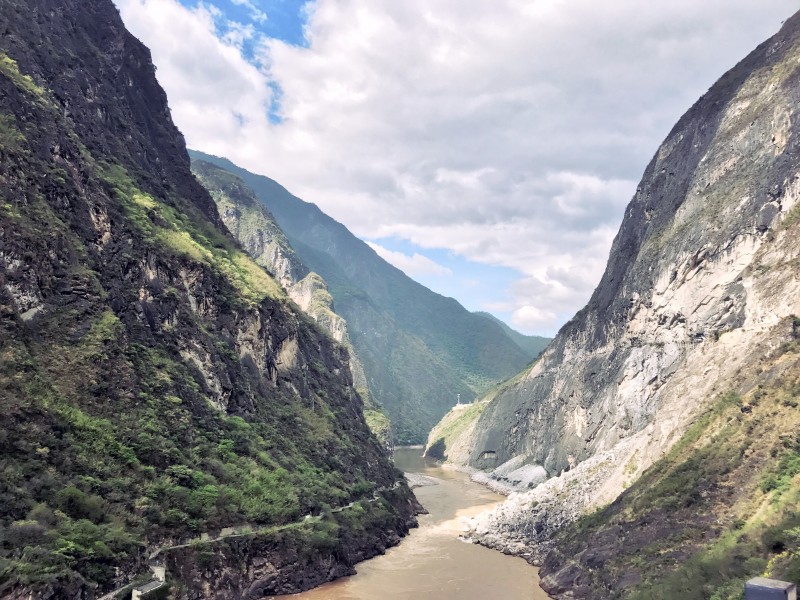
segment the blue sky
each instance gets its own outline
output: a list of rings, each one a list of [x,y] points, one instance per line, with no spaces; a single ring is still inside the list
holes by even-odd
[[[649,3],[632,0],[492,0],[313,0],[115,0],[128,28],[150,48],[175,121],[191,148],[226,157],[247,169],[274,178],[294,194],[317,205],[418,281],[474,310],[490,310],[524,333],[551,335],[588,301],[604,270],[612,240],[644,168],[676,121],[722,74],[773,33],[797,9],[796,0],[677,0]]]
[[[434,264],[428,267],[423,264],[415,268],[396,260],[399,267],[407,267],[403,270],[414,274],[413,278],[430,289],[440,294],[458,299],[470,311],[488,311],[505,320],[510,320],[511,314],[509,310],[498,310],[494,305],[501,299],[508,301],[503,292],[523,275],[517,270],[501,266],[481,264],[466,259],[450,250],[441,248],[424,249],[406,240],[395,238],[380,238],[367,241],[391,252],[401,253],[413,259],[414,254],[422,255]],[[434,265],[441,267],[439,270]]]
[[[199,5],[212,6],[219,9],[222,18],[218,22],[222,34],[226,34],[228,29],[225,25],[229,22],[253,25],[259,32],[265,36],[282,40],[294,45],[302,46],[307,44],[302,31],[306,21],[305,6],[309,0],[180,0],[180,3],[188,8],[195,8]],[[252,40],[244,44],[245,54],[251,58],[253,49]]]

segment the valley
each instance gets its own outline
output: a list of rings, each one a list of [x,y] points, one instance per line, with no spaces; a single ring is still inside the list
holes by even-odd
[[[624,211],[600,282],[582,297],[587,271],[556,259],[537,275],[517,263],[517,278],[487,313],[430,290],[408,274],[419,268],[456,281],[467,246],[420,248],[441,261],[380,246],[417,241],[356,235],[348,227],[265,175],[279,158],[251,150],[246,169],[225,157],[187,148],[148,48],[132,34],[113,0],[0,0],[0,422],[0,599],[17,600],[227,600],[293,597],[304,600],[426,599],[742,600],[746,581],[763,576],[800,584],[800,103],[800,12],[724,74],[679,119],[654,154]],[[508,236],[522,220],[511,205],[468,207],[472,191],[485,185],[511,197],[526,188],[531,212],[549,193],[567,222],[590,221],[600,212],[555,189],[564,176],[529,189],[489,168],[459,173],[430,163],[431,187],[459,185],[424,225],[446,239],[445,212],[464,203],[455,229],[499,225]],[[250,29],[223,23],[219,5],[130,0],[138,7],[199,20],[233,61],[249,59],[253,82],[291,53],[312,52],[309,46],[258,46]],[[257,105],[277,136],[291,125],[293,95],[268,86]],[[521,334],[506,323],[550,323],[578,298],[590,300],[551,337]],[[613,189],[573,172],[586,202]],[[232,121],[203,116],[204,132],[248,121],[238,113]],[[478,261],[498,262],[501,243],[483,241]],[[321,1],[306,11],[308,32],[329,6]],[[410,204],[427,193],[400,177]],[[553,241],[524,234],[517,243],[541,248]],[[257,5],[238,1],[227,7],[258,16]],[[485,291],[503,278],[487,283],[469,279],[464,286]]]

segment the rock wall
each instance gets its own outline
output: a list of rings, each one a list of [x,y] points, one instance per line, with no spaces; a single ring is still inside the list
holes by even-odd
[[[293,300],[339,343],[348,348],[350,369],[356,388],[367,403],[372,404],[364,368],[349,338],[346,321],[335,312],[333,299],[323,278],[308,269],[302,262],[269,211],[255,196],[252,190],[237,176],[207,161],[197,159],[192,162],[192,170],[214,199],[224,224],[255,261],[269,271],[281,284]],[[391,447],[391,438],[386,443]]]
[[[147,571],[146,556],[153,549],[209,531],[250,523],[263,528],[289,526],[326,504],[335,507],[370,498],[377,489],[392,488],[398,497],[385,505],[386,536],[403,536],[413,515],[412,494],[365,423],[362,401],[352,384],[347,351],[292,302],[277,282],[244,252],[223,226],[213,200],[191,173],[183,138],[170,120],[166,97],[156,81],[148,50],[127,32],[111,0],[0,0],[0,317],[0,565],[0,598],[96,598]],[[366,549],[375,541],[355,519],[350,528]]]
[[[488,534],[499,533],[501,546],[516,536],[518,542],[529,547],[584,510],[612,500],[668,449],[713,395],[730,387],[740,371],[759,357],[753,350],[782,337],[773,333],[783,318],[800,312],[800,283],[796,264],[800,251],[792,224],[798,219],[800,184],[797,117],[800,52],[800,17],[795,16],[774,36],[722,77],[677,123],[652,160],[627,210],[611,251],[607,270],[587,306],[565,325],[538,362],[495,396],[468,435],[468,451],[450,459],[488,470],[516,457],[543,466],[554,479],[499,509],[477,528]],[[556,496],[571,508],[547,510],[541,501]]]
[[[272,595],[299,593],[340,577],[356,574],[355,564],[384,552],[399,543],[410,527],[416,526],[416,521],[398,516],[414,514],[422,508],[407,496],[386,491],[378,503],[358,505],[359,522],[355,524],[338,513],[328,516],[324,521],[300,528],[289,528],[269,534],[236,537],[217,543],[195,544],[168,552],[165,559],[169,570],[187,587],[176,596],[181,599],[256,600]]]

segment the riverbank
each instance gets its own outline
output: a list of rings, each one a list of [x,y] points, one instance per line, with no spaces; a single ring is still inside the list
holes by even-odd
[[[411,598],[446,600],[485,600],[490,597],[506,600],[547,600],[548,596],[539,588],[537,570],[518,557],[507,556],[477,545],[466,543],[458,537],[464,533],[471,518],[502,501],[503,497],[471,481],[466,474],[427,461],[421,457],[421,448],[398,448],[395,454],[395,465],[406,473],[434,480],[437,484],[414,488],[417,498],[430,514],[419,517],[419,528],[414,530],[397,546],[388,550],[386,554],[357,565],[358,575],[344,578],[292,597],[292,600],[407,600]]]

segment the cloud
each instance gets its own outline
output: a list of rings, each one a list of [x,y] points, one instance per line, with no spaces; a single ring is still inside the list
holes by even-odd
[[[514,311],[512,317],[512,324],[516,327],[523,330],[535,330],[549,325],[557,316],[557,313],[553,311],[546,311],[531,305],[523,305]]]
[[[250,12],[250,18],[254,21],[258,23],[262,23],[267,22],[268,16],[265,12],[260,9],[250,0],[230,0],[235,4],[247,8]]]
[[[675,0],[668,2],[569,0],[526,1],[428,0],[318,0],[308,5],[304,47],[256,36],[253,64],[242,59],[235,38],[219,39],[209,9],[186,10],[174,0],[116,0],[128,27],[150,46],[175,119],[192,147],[223,155],[249,169],[272,176],[300,197],[313,202],[364,239],[404,238],[424,248],[447,248],[474,261],[518,269],[521,280],[508,291],[511,312],[523,310],[518,322],[538,323],[538,333],[552,332],[586,302],[603,271],[610,244],[645,165],[678,117],[726,70],[775,30],[797,8],[793,0]],[[270,85],[280,90],[280,103],[272,123],[268,111],[274,100]]]
[[[249,138],[248,127],[262,123],[272,102],[272,92],[265,84],[264,74],[256,67],[243,58],[234,38],[226,40],[217,38],[214,12],[203,4],[191,11],[173,0],[118,0],[118,4],[127,26],[151,48],[157,68],[157,76],[167,92],[173,117],[187,139],[188,145],[198,147],[214,144],[216,140],[225,140],[227,145]]]
[[[452,275],[452,271],[445,267],[420,254],[416,253],[409,255],[399,252],[387,249],[373,242],[366,242],[379,256],[411,277],[426,275]]]
[[[232,45],[238,48],[242,48],[245,42],[254,38],[257,33],[253,24],[245,24],[229,21],[228,20],[225,34],[224,34],[222,39],[225,44]]]

